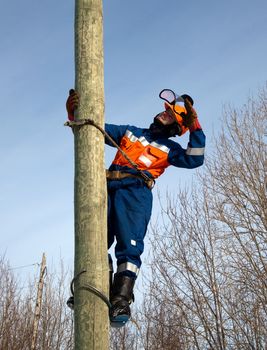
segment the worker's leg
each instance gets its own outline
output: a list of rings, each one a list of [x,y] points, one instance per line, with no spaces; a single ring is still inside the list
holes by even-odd
[[[108,190],[108,205],[107,212],[108,210],[107,226],[107,230],[108,238],[107,236],[108,242],[108,249],[111,247],[114,241],[114,235],[115,237],[114,230],[114,224],[113,226],[114,218],[114,213],[113,215],[114,209],[113,211],[114,205],[113,206],[114,198],[114,190]]]
[[[144,249],[144,239],[151,214],[152,204],[152,193],[142,182],[137,180],[130,185],[126,187],[124,182],[121,187],[116,190],[113,203],[114,207],[113,216],[112,229],[116,236],[117,242],[115,249],[115,253],[117,260],[118,269],[114,277],[111,296],[112,307],[110,311],[111,326],[123,326],[130,317],[131,314],[129,305],[133,298],[133,291],[134,285],[141,263],[140,256]]]
[[[152,195],[151,190],[146,187],[142,182],[137,182],[136,184],[123,188],[118,189],[114,198],[114,213],[113,217],[116,229],[115,233],[117,242],[115,249],[115,253],[117,260],[118,272],[131,277],[136,277],[141,264],[141,259],[140,257],[144,249],[144,239],[146,232],[148,223],[150,219],[152,207]]]

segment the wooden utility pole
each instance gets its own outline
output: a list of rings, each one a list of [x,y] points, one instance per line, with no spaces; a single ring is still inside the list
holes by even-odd
[[[86,125],[81,127],[74,127],[75,151],[75,264],[75,276],[85,269],[87,271],[80,275],[75,282],[74,287],[75,294],[74,323],[75,350],[108,350],[109,326],[108,309],[105,303],[96,295],[82,288],[88,284],[100,290],[108,296],[108,273],[107,240],[106,186],[104,152],[104,137],[94,126]],[[80,103],[75,120],[89,118],[99,125],[104,127],[104,102],[103,45],[103,17],[102,0],[75,0],[75,88],[80,97]]]
[[[38,329],[41,311],[42,297],[43,291],[44,281],[46,266],[46,260],[45,253],[43,253],[42,257],[42,261],[41,263],[39,280],[38,285],[37,295],[35,309],[33,323],[33,333],[31,346],[31,350],[35,350],[36,349],[36,345]]]

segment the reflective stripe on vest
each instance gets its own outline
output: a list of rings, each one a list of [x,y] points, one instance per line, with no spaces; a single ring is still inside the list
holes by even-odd
[[[170,165],[168,161],[168,154],[170,150],[167,146],[159,144],[154,141],[150,143],[144,136],[136,137],[131,131],[127,130],[121,141],[120,146],[125,153],[137,164],[140,170],[148,170],[155,179],[162,174],[166,168]],[[112,164],[117,164],[123,166],[128,166],[130,165],[120,152],[118,151]]]
[[[125,136],[128,137],[131,142],[135,142],[139,139],[135,136],[134,136],[132,132],[128,130],[126,130]]]

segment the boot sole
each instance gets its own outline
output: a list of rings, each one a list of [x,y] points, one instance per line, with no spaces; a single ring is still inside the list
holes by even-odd
[[[127,315],[119,315],[115,317],[111,317],[110,320],[110,324],[112,328],[120,328],[124,326],[125,326],[125,324],[129,321],[130,317]]]

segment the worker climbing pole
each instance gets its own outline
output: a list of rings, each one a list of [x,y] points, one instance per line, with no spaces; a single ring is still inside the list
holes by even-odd
[[[108,192],[108,248],[111,248],[116,237],[115,254],[117,261],[117,272],[113,275],[113,265],[111,255],[109,255],[110,287],[109,299],[100,291],[91,286],[86,287],[89,291],[94,293],[102,299],[108,307],[111,327],[124,327],[131,317],[130,305],[134,300],[133,288],[141,265],[141,257],[144,247],[144,239],[152,208],[152,190],[155,183],[155,179],[161,175],[169,165],[190,169],[202,166],[204,159],[205,137],[196,112],[193,107],[194,101],[188,94],[177,95],[172,89],[163,89],[158,96],[164,101],[165,111],[158,113],[154,118],[148,129],[140,128],[135,126],[123,125],[105,124],[105,130],[93,120],[89,118],[77,120],[74,115],[79,105],[79,93],[72,89],[66,103],[69,121],[64,124],[76,128],[81,128],[87,125],[93,126],[105,136],[105,142],[109,145],[117,148],[117,153],[111,165],[106,173]],[[189,130],[189,140],[187,149],[182,148],[179,144],[168,138],[185,135]],[[75,300],[72,296],[67,302],[72,309],[75,304]]]
[[[108,308],[101,298],[87,288],[88,285],[101,291],[104,295],[108,295],[108,274],[106,204],[106,184],[104,162],[104,138],[100,131],[89,124],[82,127],[73,127],[75,150],[75,197],[74,201],[75,207],[75,270],[74,289],[75,293],[74,324],[75,350],[98,349],[104,350],[108,348],[108,333],[109,329]],[[78,122],[88,116],[99,125],[104,125],[104,99],[103,64],[103,17],[102,0],[75,0],[75,88],[80,97],[79,104],[75,118]]]
[[[205,137],[196,112],[193,99],[187,94],[176,94],[172,89],[163,89],[158,95],[164,102],[164,110],[157,114],[148,128],[141,128],[136,126],[107,124],[103,127],[103,59],[102,36],[102,5],[100,0],[76,0],[76,87],[70,91],[66,104],[69,121],[64,124],[72,127],[75,138],[75,276],[71,284],[73,296],[68,300],[68,305],[75,310],[75,349],[108,349],[108,314],[111,327],[123,327],[131,318],[131,304],[134,300],[134,286],[142,263],[141,258],[144,248],[144,240],[152,208],[152,191],[156,179],[171,165],[180,168],[193,169],[202,165],[204,161]],[[107,183],[105,179],[103,149],[104,138],[107,145],[118,148],[113,161],[106,173]],[[179,137],[189,132],[188,148],[183,148],[179,143],[169,138]],[[111,254],[107,260],[107,249],[111,248],[115,242],[116,271],[113,277],[113,265]],[[106,213],[106,185],[108,190],[108,213]],[[108,296],[108,269],[110,280],[110,291]],[[106,226],[108,230],[108,241],[106,237]]]

